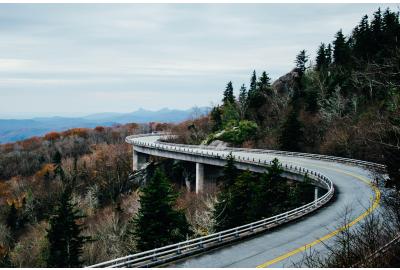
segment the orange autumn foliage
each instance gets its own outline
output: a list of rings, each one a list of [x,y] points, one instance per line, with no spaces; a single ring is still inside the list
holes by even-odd
[[[56,132],[51,132],[46,134],[45,133],[44,139],[50,141],[54,141],[60,138],[61,137],[60,133]]]
[[[98,132],[104,132],[105,128],[102,126],[97,126],[97,128],[96,126],[94,130]]]
[[[16,144],[18,144],[25,150],[30,150],[34,148],[40,147],[41,142],[42,142],[41,138],[37,137],[33,137],[22,141],[20,141]]]
[[[54,164],[50,163],[46,163],[48,164],[43,165],[42,169],[41,169],[35,173],[35,178],[42,178],[47,174],[53,173],[55,168]]]
[[[87,138],[88,136],[89,129],[87,128],[73,128],[61,133],[63,136],[67,137],[72,136],[76,136],[84,138]]]

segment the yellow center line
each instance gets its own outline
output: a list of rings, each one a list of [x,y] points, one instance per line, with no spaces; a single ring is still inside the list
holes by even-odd
[[[338,169],[330,168],[322,166],[313,166],[318,167],[336,171],[356,178],[364,182],[371,187],[374,191],[375,195],[375,199],[371,207],[370,207],[363,213],[355,219],[349,223],[314,241],[291,251],[273,259],[263,263],[257,266],[257,268],[264,268],[281,261],[300,252],[302,252],[311,247],[336,235],[347,228],[351,227],[363,219],[368,215],[379,205],[381,194],[378,188],[370,183],[370,182],[367,178],[351,173],[343,171]]]

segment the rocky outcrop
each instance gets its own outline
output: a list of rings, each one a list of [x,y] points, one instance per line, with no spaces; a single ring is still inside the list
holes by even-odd
[[[295,86],[296,82],[296,80],[299,76],[298,72],[294,68],[292,71],[278,78],[272,85],[272,87],[277,94],[279,95],[283,95],[292,96],[293,94],[293,90]]]

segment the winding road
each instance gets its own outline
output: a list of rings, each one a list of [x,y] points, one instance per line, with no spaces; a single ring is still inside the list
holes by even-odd
[[[195,157],[206,151],[209,156],[225,157],[231,152],[238,160],[255,160],[265,164],[277,157],[281,163],[290,167],[301,167],[322,174],[333,181],[335,188],[335,199],[323,207],[294,221],[277,227],[267,232],[258,234],[240,241],[230,243],[208,251],[174,260],[163,265],[165,267],[189,267],[193,268],[206,267],[292,267],[301,261],[307,248],[312,248],[323,252],[324,246],[321,241],[328,242],[338,233],[338,229],[343,225],[343,214],[348,210],[350,215],[349,226],[355,226],[379,206],[380,198],[380,190],[371,184],[374,175],[364,166],[358,166],[356,162],[351,163],[315,157],[307,157],[276,151],[256,151],[249,149],[200,148],[196,146],[180,145],[164,143],[159,141],[161,136],[133,136],[127,137],[126,141],[133,145],[134,149],[139,152],[167,157],[171,157],[171,152],[167,147],[173,147],[173,153],[188,153]],[[156,147],[158,152],[153,152]]]

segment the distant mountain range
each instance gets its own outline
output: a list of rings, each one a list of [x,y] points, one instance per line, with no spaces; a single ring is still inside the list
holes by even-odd
[[[29,119],[0,119],[0,143],[13,142],[35,136],[41,136],[51,131],[60,131],[72,128],[82,127],[91,128],[101,125],[102,126],[111,126],[116,124],[137,123],[162,122],[177,123],[192,118],[196,118],[201,115],[207,114],[211,109],[208,107],[195,107],[187,110],[181,110],[165,108],[157,111],[153,111],[142,109],[129,113],[101,113],[93,114],[82,117],[40,117]]]

